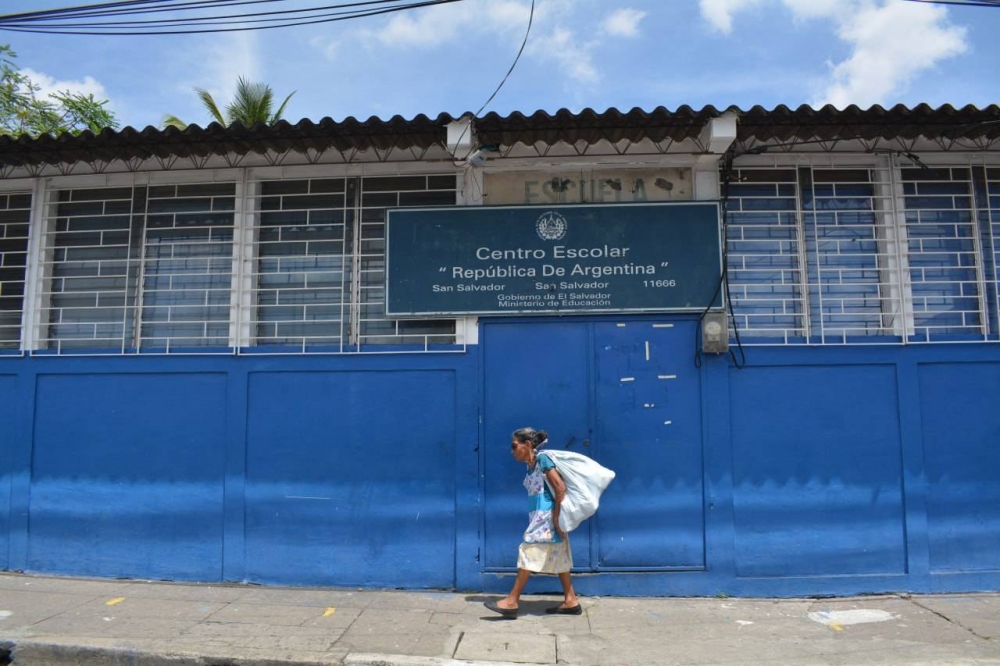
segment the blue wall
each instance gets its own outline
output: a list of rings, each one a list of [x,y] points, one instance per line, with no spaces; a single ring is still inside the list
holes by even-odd
[[[18,438],[16,412],[18,404],[16,398],[17,375],[9,374],[0,374],[0,569],[8,569],[8,561],[10,526],[10,502],[13,465],[12,464]]]
[[[39,375],[36,380],[34,442],[31,456],[27,568],[36,571],[57,571],[72,567],[71,572],[85,575],[217,580],[221,578],[223,543],[222,517],[226,419],[226,377],[223,373],[111,373]]]
[[[458,486],[476,487],[476,394],[474,355],[456,354],[354,357],[255,357],[9,358],[0,360],[0,442],[4,463],[0,477],[0,562],[4,569],[108,577],[134,577],[199,581],[253,581],[288,584],[454,588],[457,550],[464,543],[470,562],[475,559],[476,492],[457,508]]]
[[[506,590],[525,511],[520,468],[508,458],[511,423],[589,434],[593,455],[620,472],[602,504],[604,512],[574,535],[574,555],[582,574],[577,584],[582,594],[701,595],[785,595],[1000,589],[1000,344],[748,349],[746,370],[714,356],[696,370],[690,360],[691,321],[673,317],[675,337],[610,326],[605,319],[485,322],[481,346],[464,353],[335,357],[259,356],[224,357],[0,358],[0,568],[59,574],[310,585]],[[647,407],[646,391],[665,390],[651,378],[674,367],[684,368],[667,400],[689,419],[677,440],[651,433],[666,413]],[[638,340],[644,337],[671,362],[646,369]],[[630,369],[636,381],[627,388],[609,379]],[[537,578],[528,591],[554,590],[553,580]],[[533,390],[549,400],[526,400]]]
[[[922,428],[925,455],[930,568],[932,572],[994,571],[1000,567],[1000,453],[1000,362],[925,363],[919,369]],[[939,409],[937,405],[947,405],[948,409]]]
[[[456,533],[455,496],[456,400],[456,373],[443,370],[403,370],[392,372],[255,372],[250,375],[248,403],[246,503],[246,577],[252,580],[290,584],[306,582],[328,585],[420,586],[445,588],[453,586]]]
[[[881,364],[829,366],[759,366],[731,373],[731,425],[732,431],[736,569],[738,577],[873,574],[900,574],[906,571],[902,469],[895,367]]]

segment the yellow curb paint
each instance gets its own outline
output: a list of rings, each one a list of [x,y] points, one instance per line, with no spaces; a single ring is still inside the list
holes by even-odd
[[[107,607],[108,606],[113,606],[118,604],[124,601],[126,597],[119,597],[110,600],[106,602]]]
[[[838,631],[843,631],[843,627],[841,625],[837,624],[831,624],[830,627],[834,630],[840,632]]]
[[[334,614],[335,612],[335,608],[331,607],[327,608],[323,615],[323,617],[328,617]]]

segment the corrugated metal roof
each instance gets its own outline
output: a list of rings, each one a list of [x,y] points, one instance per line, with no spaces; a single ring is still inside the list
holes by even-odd
[[[950,140],[983,138],[994,140],[1000,137],[1000,106],[992,105],[981,109],[971,105],[956,109],[950,105],[934,108],[924,103],[912,108],[899,104],[888,109],[878,106],[862,109],[853,105],[841,110],[829,105],[816,109],[803,105],[793,110],[781,105],[770,111],[758,105],[747,111],[740,111],[739,139],[776,140],[782,141],[815,139],[828,140],[837,138],[882,139],[911,139],[922,136],[931,139],[945,138]]]
[[[730,111],[739,115],[738,140],[769,141],[914,138],[985,139],[991,142],[1000,138],[1000,106],[955,108],[949,105],[936,108],[923,104],[912,108],[900,105],[885,109],[877,105],[864,110],[854,105],[841,110],[831,106],[790,108],[782,105],[770,110],[757,105],[746,111],[733,106],[722,111],[710,105],[698,110],[685,105],[672,111],[662,107],[647,111],[636,108],[625,112],[612,108],[600,113],[589,108],[578,112],[563,109],[551,114],[539,110],[527,117],[519,111],[503,117],[493,111],[475,121],[480,143],[499,146],[608,141],[681,141],[698,137],[709,120]],[[351,117],[339,122],[327,117],[317,122],[305,119],[294,125],[283,120],[272,126],[189,126],[184,130],[147,127],[140,131],[128,126],[120,131],[84,132],[79,135],[0,137],[0,164],[11,166],[140,159],[221,155],[335,149],[344,152],[393,149],[425,149],[446,143],[446,126],[458,118],[444,113],[433,119],[421,114],[409,120],[398,115],[386,120],[375,117],[362,121]]]

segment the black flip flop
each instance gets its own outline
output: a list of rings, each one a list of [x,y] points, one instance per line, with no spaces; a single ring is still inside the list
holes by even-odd
[[[583,611],[582,606],[578,603],[576,606],[567,608],[560,606],[551,607],[546,609],[546,613],[551,614],[580,615],[581,615]]]
[[[517,618],[518,614],[518,608],[510,609],[502,608],[498,606],[496,601],[492,600],[488,600],[484,602],[484,606],[488,609],[502,615],[504,618],[513,619]]]

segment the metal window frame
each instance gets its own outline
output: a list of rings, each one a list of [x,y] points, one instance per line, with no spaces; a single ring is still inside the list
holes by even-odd
[[[454,202],[462,201],[464,184],[460,168],[451,163],[418,163],[331,165],[327,164],[245,168],[246,175],[248,208],[237,220],[245,235],[241,253],[243,269],[239,301],[241,305],[240,332],[236,353],[254,355],[343,355],[433,353],[461,353],[478,341],[478,326],[466,318],[440,318],[435,321],[453,321],[452,343],[433,343],[429,340],[440,335],[431,333],[401,335],[398,344],[364,343],[363,327],[366,320],[362,318],[363,293],[368,287],[363,280],[361,266],[365,253],[362,220],[366,208],[362,199],[365,178],[404,177],[420,176],[429,178],[439,176],[456,177]],[[300,350],[277,344],[272,348],[254,344],[256,314],[254,301],[259,227],[256,215],[250,207],[259,197],[259,188],[263,182],[319,179],[345,179],[345,226],[348,215],[352,216],[351,247],[345,249],[345,255],[350,261],[350,280],[345,307],[346,324],[342,328],[348,334],[341,338],[339,348],[334,350],[324,346],[312,350],[304,345]],[[357,190],[352,198],[347,191],[353,185]],[[421,338],[419,343],[410,342],[406,338]]]
[[[17,319],[17,328],[9,342],[16,343],[16,346],[0,350],[0,355],[7,357],[23,356],[27,347],[25,339],[26,322],[30,320],[29,306],[31,298],[31,292],[29,287],[31,266],[30,259],[32,251],[31,242],[31,235],[32,231],[31,222],[36,199],[34,190],[22,188],[22,189],[0,191],[0,196],[9,197],[23,195],[31,197],[31,203],[28,208],[6,209],[23,211],[28,210],[27,235],[16,239],[25,241],[25,258],[24,269],[21,284],[22,288],[21,307]],[[0,284],[9,284],[8,281]],[[13,324],[9,328],[14,328]]]
[[[229,355],[236,352],[233,348],[204,348],[193,346],[168,347],[163,350],[142,348],[142,309],[145,290],[144,286],[149,207],[148,187],[200,185],[215,183],[234,183],[232,178],[241,174],[241,169],[216,170],[150,173],[96,174],[36,179],[36,199],[29,228],[30,240],[29,265],[33,281],[31,288],[33,306],[28,344],[25,351],[33,355],[95,356],[122,355]],[[124,314],[122,336],[117,349],[51,349],[43,332],[48,323],[42,321],[42,313],[50,309],[52,278],[54,225],[59,216],[47,213],[54,204],[53,193],[69,190],[104,189],[107,188],[129,188],[131,205],[129,215]],[[135,209],[136,193],[139,188],[147,189],[144,208],[140,212]],[[237,217],[234,209],[234,244]],[[133,268],[135,272],[135,284],[130,284]],[[138,229],[136,217],[144,220]],[[230,311],[234,292],[230,290]],[[136,234],[142,232],[137,243]]]
[[[209,297],[212,292],[222,290],[209,287],[192,289],[186,286],[176,289],[147,289],[151,266],[157,269],[156,278],[164,277],[158,271],[164,266],[170,266],[173,262],[206,261],[206,273],[193,272],[176,275],[168,271],[171,283],[177,277],[185,278],[212,276],[212,256],[197,258],[181,256],[179,260],[174,255],[176,249],[200,246],[208,247],[229,244],[229,278],[227,314],[225,320],[226,332],[224,345],[201,344],[185,344],[187,340],[209,340],[208,329],[212,324],[221,325],[224,321],[205,318],[199,320],[171,322],[180,326],[202,325],[204,333],[200,336],[167,336],[165,348],[159,353],[176,354],[178,349],[190,353],[204,354],[233,353],[231,336],[234,314],[234,301],[233,280],[239,278],[238,265],[234,265],[232,258],[236,253],[236,222],[239,197],[238,181],[223,180],[210,183],[179,183],[167,185],[176,188],[209,184],[233,185],[233,195],[204,194],[183,196],[177,192],[171,197],[152,197],[150,190],[151,186],[147,186],[140,230],[133,215],[130,227],[131,232],[141,231],[140,269],[137,289],[138,299],[135,319],[137,352],[146,355],[158,353],[159,346],[147,346],[144,341],[161,339],[144,336],[143,328],[164,325],[164,322],[147,320],[141,315],[151,294],[183,293],[204,291],[206,303],[202,306],[157,304],[152,307],[167,309],[172,314],[173,308],[201,307],[210,308]],[[199,198],[210,199],[209,214],[216,214],[214,207],[215,198],[233,198],[232,224],[217,224],[199,225],[198,228],[208,230],[209,241],[174,240],[167,243],[151,243],[152,229],[149,224],[149,216],[167,214],[151,212],[151,202]],[[220,241],[212,238],[216,230],[230,228],[232,236],[229,241]],[[170,247],[170,257],[151,256],[153,249]],[[191,215],[205,211],[170,211],[170,215]],[[133,187],[133,206],[135,201],[136,193]],[[177,230],[176,224],[170,230]]]
[[[240,354],[309,354],[326,353],[339,354],[348,352],[349,341],[345,341],[345,331],[350,336],[349,308],[351,304],[345,302],[343,296],[347,295],[350,302],[350,287],[345,288],[343,265],[345,259],[351,260],[352,253],[342,246],[340,257],[342,261],[340,287],[340,317],[336,320],[340,334],[335,342],[309,343],[304,337],[297,350],[293,344],[258,344],[258,327],[261,322],[259,311],[259,293],[261,277],[266,274],[260,271],[262,215],[272,212],[258,207],[260,199],[265,196],[301,196],[296,194],[264,195],[265,184],[280,182],[301,182],[310,183],[307,196],[312,195],[312,180],[345,180],[345,198],[347,178],[321,171],[305,177],[294,176],[286,178],[275,175],[248,174],[247,189],[247,204],[244,229],[243,261],[241,329]],[[340,224],[345,234],[347,229],[347,209],[342,207]],[[313,210],[326,210],[306,208],[298,210],[308,213]],[[287,258],[295,258],[301,255],[287,255]],[[311,344],[323,349],[309,348]],[[275,255],[280,261],[281,255]]]
[[[989,325],[990,316],[988,300],[985,296],[985,275],[982,269],[984,257],[981,241],[973,171],[975,167],[975,156],[970,155],[964,163],[954,160],[921,160],[930,168],[954,170],[961,169],[970,171],[968,180],[956,180],[952,178],[946,181],[931,180],[914,182],[919,183],[923,182],[960,183],[966,187],[965,194],[928,194],[924,196],[942,196],[946,197],[963,196],[969,199],[969,223],[942,221],[941,225],[955,225],[956,231],[962,226],[967,226],[970,232],[973,249],[964,255],[974,259],[972,266],[963,266],[959,260],[955,266],[942,266],[946,270],[974,270],[975,278],[971,281],[963,281],[955,284],[975,284],[978,307],[973,311],[968,310],[960,311],[963,321],[970,313],[979,318],[978,332],[944,333],[932,338],[931,328],[956,328],[952,326],[933,326],[920,324],[919,317],[922,313],[945,314],[947,310],[939,311],[918,309],[917,302],[921,296],[919,288],[922,284],[941,284],[932,280],[913,280],[912,269],[908,272],[909,299],[915,329],[904,339],[904,344],[931,344],[943,342],[994,342],[991,336]],[[912,241],[911,227],[918,227],[923,222],[911,223],[906,220],[907,213],[917,212],[918,220],[921,213],[934,214],[958,209],[921,208],[909,210],[904,201],[899,204],[898,212],[902,227],[907,230],[907,236]],[[900,181],[902,181],[902,169],[921,170],[925,167],[919,164],[905,165],[899,164]],[[972,328],[967,323],[958,328]],[[962,251],[955,251],[956,256],[962,256]],[[951,339],[959,336],[968,336],[962,339]],[[921,253],[912,253],[918,256],[925,254]],[[926,331],[921,338],[921,330]],[[911,196],[919,197],[919,193]]]
[[[803,277],[807,269],[805,233],[797,165],[775,166],[769,162],[761,164],[762,160],[755,160],[755,164],[734,165],[733,174],[774,170],[793,171],[795,175],[793,181],[754,181],[755,185],[774,188],[774,194],[763,197],[746,197],[734,193],[730,186],[730,200],[737,199],[742,203],[744,199],[787,199],[779,193],[783,184],[794,188],[794,205],[790,208],[767,211],[745,210],[729,210],[726,239],[729,261],[727,272],[735,316],[730,324],[731,336],[735,333],[732,326],[739,326],[741,319],[745,325],[739,329],[743,337],[757,334],[762,338],[774,338],[773,344],[791,344],[793,339],[808,339],[810,334],[810,306],[808,290],[802,286],[808,281]],[[767,256],[794,258],[794,266],[773,268],[781,275],[780,286],[793,285],[794,296],[790,299],[781,294],[778,299],[756,298],[752,288],[758,286],[752,282],[741,282],[732,278],[734,272],[755,273],[769,270],[754,266],[755,260]],[[800,324],[794,328],[756,327],[752,323],[762,316],[752,312],[743,313],[735,311],[741,304],[764,303],[769,301],[781,307],[781,316],[790,316],[799,320]],[[754,243],[766,243],[773,240],[794,245],[794,250],[788,253],[782,252],[754,251]],[[756,224],[739,220],[742,215],[754,215],[769,212],[778,215],[779,224]],[[773,227],[791,232],[791,238],[765,236],[762,240],[747,232],[765,230]],[[791,215],[795,223],[791,225],[780,224],[780,217]],[[798,279],[791,283],[786,276],[788,272],[798,273]],[[734,267],[734,259],[739,261],[739,265]],[[789,303],[792,307],[789,314]]]
[[[41,348],[42,312],[47,309],[46,286],[52,282],[51,263],[45,257],[54,249],[46,246],[46,214],[54,192],[65,188],[128,187],[232,181],[238,187],[234,215],[228,353],[237,354],[253,341],[252,323],[256,237],[254,201],[260,179],[343,178],[377,176],[456,175],[455,205],[482,205],[483,171],[524,168],[510,164],[465,169],[446,160],[438,163],[322,164],[39,177],[0,181],[0,192],[30,191],[32,196],[21,332],[21,354],[43,353]],[[913,297],[902,170],[913,165],[897,153],[878,153],[795,153],[738,157],[738,168],[872,168],[880,177],[873,179],[873,214],[886,220],[884,235],[876,239],[886,258],[885,266],[879,265],[879,283],[890,288],[886,302],[894,304],[888,312],[883,308],[883,327],[895,333],[896,341],[831,340],[827,334],[816,336],[809,314],[811,309],[807,263],[799,262],[800,313],[806,327],[805,343],[794,342],[786,332],[771,339],[744,343],[767,346],[797,344],[839,344],[940,344],[970,341],[943,339],[916,339]],[[975,265],[982,335],[971,342],[1000,341],[991,321],[1000,320],[1000,209],[991,205],[990,187],[1000,188],[1000,181],[990,179],[988,170],[1000,168],[1000,153],[921,153],[921,161],[931,167],[982,169],[986,194],[985,207],[977,202],[974,177],[970,179],[971,211],[976,260]],[[357,343],[335,353],[412,353],[416,351],[462,351],[479,340],[476,318],[460,318],[455,321],[455,344],[445,349],[430,348],[384,349],[362,349]],[[351,309],[350,325],[355,342],[360,336],[360,271],[352,269]],[[804,215],[817,211],[804,211],[796,175],[796,238],[799,254],[807,254]],[[361,233],[354,234],[354,256],[360,256]],[[207,352],[181,348],[168,352],[173,355]],[[359,221],[363,203],[356,197],[354,214]],[[992,252],[992,270],[984,263],[985,252]],[[138,316],[141,300],[133,305]],[[136,321],[135,335],[139,335],[140,322]],[[87,354],[74,349],[73,355]]]
[[[876,235],[880,294],[882,327],[892,335],[876,335],[866,339],[840,335],[832,336],[824,325],[822,300],[818,310],[820,322],[814,322],[811,290],[817,289],[816,296],[822,299],[822,278],[824,269],[821,261],[815,218],[810,239],[804,216],[819,214],[819,209],[804,210],[801,177],[796,173],[796,202],[797,238],[801,255],[799,288],[803,294],[797,314],[803,316],[806,335],[801,337],[786,329],[777,335],[753,337],[754,329],[739,329],[746,346],[778,346],[922,344],[943,344],[961,342],[995,342],[999,339],[990,326],[991,316],[1000,319],[1000,272],[995,220],[998,214],[991,206],[985,213],[989,229],[982,229],[981,209],[977,208],[974,179],[970,178],[968,192],[972,207],[974,251],[967,254],[974,258],[979,306],[976,312],[980,320],[978,333],[969,333],[973,340],[950,339],[956,336],[918,338],[914,301],[914,285],[910,275],[910,252],[902,169],[911,167],[908,159],[896,153],[873,153],[869,154],[793,153],[782,155],[752,155],[738,158],[734,169],[768,170],[808,168],[814,174],[817,170],[860,168],[872,170],[876,175],[873,179],[872,214],[876,216]],[[982,153],[948,154],[921,155],[921,161],[931,167],[957,169],[981,167],[984,171],[988,207],[990,181],[986,169],[1000,168],[1000,155]],[[986,274],[984,260],[986,251],[993,252],[992,279]],[[989,298],[991,284],[995,295],[992,313]],[[807,244],[810,240],[816,245],[808,257]],[[810,272],[815,273],[815,284],[810,279]]]
[[[1000,177],[995,181],[990,181],[989,172],[991,168],[1000,170],[1000,160],[994,165],[987,164],[985,155],[978,166],[983,172],[983,181],[988,225],[989,223],[990,255],[992,259],[993,279],[994,308],[993,312],[998,328],[1000,328],[1000,265],[1000,239],[997,238],[996,231],[1000,221],[994,217],[1000,218],[1000,206],[994,208],[992,204],[992,192],[991,185],[996,185],[996,197],[1000,202]]]

